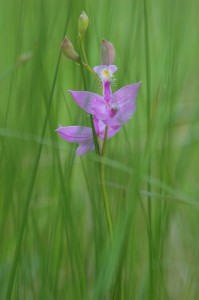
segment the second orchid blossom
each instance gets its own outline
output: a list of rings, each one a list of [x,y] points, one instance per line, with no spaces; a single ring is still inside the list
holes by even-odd
[[[79,144],[79,146],[76,151],[76,152],[79,156],[83,155],[87,152],[93,150],[95,147],[93,137],[92,128],[80,126],[71,126],[63,127],[61,126],[56,130],[61,137],[69,142]],[[106,127],[104,123],[96,118],[94,116],[94,124],[95,130],[98,140],[99,140],[103,141],[105,134]],[[108,139],[112,137],[119,131],[121,127],[120,126],[116,126],[113,128],[109,128],[107,136],[107,140]]]

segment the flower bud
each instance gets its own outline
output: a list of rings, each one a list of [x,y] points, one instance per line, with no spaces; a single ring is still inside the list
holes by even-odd
[[[89,19],[85,12],[83,11],[79,17],[78,24],[78,28],[79,36],[82,37],[83,37],[87,29],[89,23]]]
[[[115,56],[115,49],[112,43],[104,39],[103,38],[101,42],[100,55],[100,61],[101,65],[110,65],[114,64]]]
[[[70,40],[69,40],[66,36],[61,44],[62,51],[65,56],[74,61],[79,61],[79,56],[77,52],[75,50],[73,45]]]

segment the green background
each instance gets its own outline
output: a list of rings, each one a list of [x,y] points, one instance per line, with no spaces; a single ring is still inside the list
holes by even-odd
[[[91,1],[65,0],[16,0],[6,1],[0,0],[0,21],[0,185],[0,299],[49,299],[89,299],[98,300],[107,299],[157,299],[196,300],[199,294],[199,270],[198,266],[199,248],[199,201],[199,175],[198,166],[199,140],[198,136],[199,128],[199,66],[198,62],[199,44],[198,34],[199,22],[198,11],[199,5],[197,0],[140,0]],[[67,90],[85,90],[81,66],[69,60],[60,53],[60,44],[65,34],[71,40],[78,52],[77,21],[83,9],[89,17],[89,26],[84,40],[89,63],[93,67],[100,64],[100,39],[105,38],[115,45],[117,70],[114,91],[127,84],[142,81],[137,101],[137,110],[134,116],[113,139],[106,143],[105,173],[114,229],[113,245],[109,243],[95,151],[81,158],[75,155],[76,145],[70,144],[58,137],[54,130],[60,125],[79,125],[90,126],[90,119],[73,101]],[[85,71],[86,86],[88,90],[100,93],[98,85],[89,73]]]

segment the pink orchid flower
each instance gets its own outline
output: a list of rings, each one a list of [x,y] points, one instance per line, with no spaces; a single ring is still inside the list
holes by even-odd
[[[98,119],[103,121],[106,125],[110,127],[115,126],[120,126],[125,123],[131,118],[134,113],[136,109],[136,98],[139,88],[141,82],[136,83],[125,86],[120,89],[114,93],[112,93],[111,86],[113,79],[113,74],[116,72],[117,68],[115,65],[102,65],[94,67],[94,71],[98,74],[102,83],[103,89],[103,96],[91,92],[83,91],[69,91],[72,96],[78,105],[84,110],[88,113],[93,115],[97,117]]]
[[[79,156],[83,155],[87,152],[92,150],[95,148],[94,143],[92,131],[92,128],[79,126],[72,126],[64,127],[60,126],[56,131],[60,136],[62,138],[68,141],[68,142],[80,144],[76,151],[76,152]],[[97,137],[101,140],[105,139],[104,138],[106,125],[100,120],[96,119],[96,117],[94,117],[94,125]],[[111,138],[113,136],[120,130],[121,126],[114,126],[114,127],[108,129],[108,134],[107,138]]]

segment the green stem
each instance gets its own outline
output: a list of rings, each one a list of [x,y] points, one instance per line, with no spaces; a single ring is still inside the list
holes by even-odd
[[[90,115],[91,122],[93,135],[94,142],[96,150],[96,151],[100,157],[100,177],[102,189],[104,204],[106,215],[107,224],[109,232],[110,239],[112,244],[113,238],[113,229],[109,202],[107,194],[105,177],[104,168],[103,158],[105,151],[106,142],[108,133],[108,126],[105,127],[105,131],[103,143],[102,148],[100,153],[99,144],[97,140],[97,137],[94,126],[93,119],[92,115]],[[80,46],[85,63],[81,64],[91,73],[95,75],[97,75],[89,65],[84,46],[83,39],[82,37],[79,37]]]
[[[83,39],[83,38],[79,36],[79,45],[81,49],[83,55],[83,59],[86,63],[86,64],[82,62],[82,59],[80,59],[82,71],[82,75],[83,75],[85,89],[87,90],[87,86],[86,81],[84,76],[83,67],[87,68],[88,71],[93,74],[94,73],[96,74],[89,65],[84,46]],[[93,116],[91,115],[90,114],[90,119],[92,130],[93,138],[96,151],[97,154],[100,155],[99,143],[98,142],[96,133],[93,120]]]
[[[86,54],[84,45],[83,40],[83,38],[79,37],[80,46],[83,56],[83,60],[86,62],[81,64],[91,73],[95,75],[96,75],[96,74],[92,68],[90,66],[88,62],[88,60]]]
[[[97,135],[95,129],[93,120],[93,116],[91,115],[90,114],[90,119],[91,123],[92,131],[94,143],[97,154],[100,155],[100,151],[99,144],[97,139]]]
[[[83,62],[83,66],[91,73],[96,76],[97,76],[97,75],[91,67],[87,64],[84,64]]]
[[[101,159],[100,161],[101,165],[100,171],[101,183],[103,195],[104,204],[106,215],[107,224],[109,232],[109,234],[111,242],[112,244],[113,238],[113,230],[111,214],[110,210],[110,206],[107,194],[105,177],[104,168],[103,158],[105,151],[106,142],[108,133],[108,126],[106,126],[105,131],[104,139],[101,152]]]
[[[80,37],[79,39],[80,43],[81,51],[82,49],[83,58],[86,63],[87,66],[88,64],[88,60],[86,54],[84,45],[83,40],[84,39]]]
[[[147,130],[147,134],[146,149],[149,149],[148,164],[148,175],[150,179],[151,173],[150,152],[150,129],[151,102],[151,86],[150,65],[150,52],[149,37],[148,12],[147,1],[143,0],[144,18],[145,49],[146,49],[145,53],[146,57],[146,69],[147,97]],[[151,184],[152,183],[148,182],[147,187],[149,193],[148,200],[148,206],[147,204],[148,212],[149,226],[148,230],[149,238],[149,285],[150,283],[149,289],[150,287],[149,294],[149,299],[153,299],[154,297],[154,288],[153,267],[154,258],[153,247],[152,225],[152,206],[150,194],[151,190]]]
[[[101,151],[101,156],[104,156],[106,143],[107,138],[108,134],[108,126],[106,126],[105,129],[105,131],[103,143]]]

